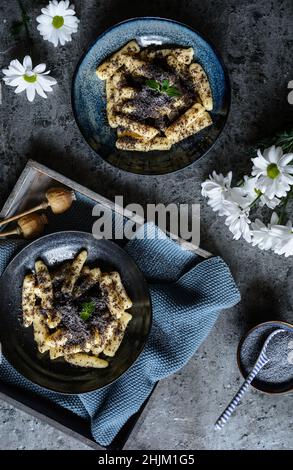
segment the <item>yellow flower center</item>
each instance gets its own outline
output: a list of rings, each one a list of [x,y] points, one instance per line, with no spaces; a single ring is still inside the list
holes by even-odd
[[[54,16],[52,22],[52,23],[54,27],[54,28],[58,29],[62,27],[64,23],[64,18],[61,16]]]
[[[275,179],[280,173],[279,169],[278,168],[277,164],[273,163],[270,163],[267,168],[267,176],[272,179]]]
[[[26,75],[23,75],[24,80],[29,83],[33,83],[37,81],[37,75],[35,74],[30,75],[24,74]]]

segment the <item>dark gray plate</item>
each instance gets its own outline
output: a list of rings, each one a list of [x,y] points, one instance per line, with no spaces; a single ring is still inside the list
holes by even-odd
[[[113,26],[98,37],[81,58],[74,75],[72,86],[72,103],[74,115],[79,128],[89,145],[107,162],[123,170],[144,175],[160,175],[180,170],[198,160],[210,150],[224,128],[230,107],[230,84],[227,72],[219,54],[211,44],[199,33],[187,26],[174,20],[155,17],[141,17],[128,20]],[[116,131],[109,126],[105,112],[106,108],[105,83],[98,78],[95,72],[98,65],[132,39],[136,39],[141,47],[153,46],[172,46],[193,47],[195,54],[196,61],[200,63],[207,74],[211,87],[214,105],[212,112],[213,125],[173,146],[170,151],[134,152],[118,150],[115,145],[116,137]]]
[[[151,326],[152,312],[148,288],[143,276],[130,256],[114,243],[107,240],[97,240],[89,233],[69,231],[57,233],[42,237],[24,248],[10,263],[4,272],[0,280],[0,337],[3,353],[12,366],[28,379],[35,383],[48,389],[62,393],[78,394],[87,392],[104,387],[115,380],[125,372],[138,357],[144,346]],[[51,361],[47,353],[41,355],[37,349],[33,337],[32,327],[24,328],[21,323],[21,297],[23,277],[28,271],[33,269],[35,260],[40,258],[49,266],[72,258],[83,248],[88,250],[88,262],[99,266],[105,270],[117,270],[120,274],[124,285],[133,302],[133,306],[130,311],[133,317],[127,328],[123,341],[115,357],[111,359],[107,369],[88,369],[75,367],[67,363],[62,359]]]

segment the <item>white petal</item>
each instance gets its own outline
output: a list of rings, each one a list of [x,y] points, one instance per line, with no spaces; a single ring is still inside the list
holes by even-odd
[[[31,85],[27,87],[26,90],[27,99],[31,102],[34,100],[35,96],[35,86],[33,85]]]
[[[55,28],[50,29],[47,33],[41,33],[44,39],[48,41],[54,45],[56,47],[58,44],[58,38],[55,33],[56,32]]]
[[[15,71],[21,74],[23,74],[25,73],[25,69],[21,63],[20,64],[19,60],[15,59],[10,62],[10,64],[9,68],[11,68],[15,69]]]
[[[290,174],[293,173],[293,165],[286,165],[284,168],[284,170],[285,172]]]
[[[7,84],[10,84],[14,79],[19,78],[21,79],[23,77],[19,75],[14,75],[12,76],[7,77],[3,77],[3,81]]]
[[[283,166],[288,165],[288,163],[293,162],[293,153],[288,153],[290,154],[284,154],[280,160],[279,164]]]
[[[59,16],[63,16],[63,15],[68,7],[70,5],[66,5],[66,3],[62,0],[60,2],[59,0],[58,9],[58,14]]]
[[[260,198],[260,206],[262,207],[266,206],[273,210],[274,209],[279,205],[281,201],[276,197],[275,197],[271,199],[268,198],[264,195],[263,194]]]
[[[64,14],[64,16],[73,16],[77,13],[74,12],[76,11],[72,9],[67,9]]]
[[[50,76],[44,75],[43,75],[39,76],[39,80],[41,78],[42,83],[44,83],[44,82],[51,85],[51,86],[57,84],[57,83],[56,79]]]
[[[14,93],[18,93],[17,94],[22,92],[26,89],[28,85],[27,82],[26,83],[23,79],[22,81],[14,91],[16,92]]]
[[[26,71],[31,71],[32,69],[32,61],[30,56],[28,55],[24,57],[23,62],[23,67],[24,67]]]
[[[72,38],[71,37],[74,32],[72,29],[65,26],[60,31],[60,39],[62,36],[62,39],[66,42],[70,42]]]
[[[270,148],[269,152],[271,160],[271,162],[276,163],[278,163],[280,159],[281,159],[283,155],[283,151],[281,147],[276,147],[274,146]]]
[[[270,163],[276,163],[278,161],[276,157],[276,155],[275,146],[270,146],[272,147],[267,148],[263,151],[263,155],[266,160]]]
[[[48,3],[50,4],[47,6],[49,14],[53,17],[56,15],[58,15],[58,8],[55,7],[58,5],[58,2],[56,6],[56,2],[52,2],[54,1]]]
[[[56,82],[57,81],[50,83],[50,81],[45,80],[43,76],[39,76],[38,79],[39,83],[43,89],[43,90],[47,92],[52,91],[52,90],[51,86],[55,84]],[[48,78],[47,76],[46,78]]]
[[[270,224],[273,225],[277,224],[279,219],[279,217],[276,212],[273,212],[271,217]]]
[[[242,235],[245,240],[249,243],[250,243],[252,238],[250,228],[249,230],[249,226],[245,223],[244,225],[243,223],[242,231]]]
[[[7,69],[2,69],[2,73],[8,77],[12,77],[21,76],[24,74],[19,72],[13,67],[9,66],[9,68]]]
[[[40,22],[40,25],[47,25],[52,24],[52,17],[47,15],[41,14],[43,15],[38,16],[36,19],[39,24]]]
[[[59,38],[58,30],[54,28],[53,29],[50,36],[50,40],[54,45],[56,47],[58,46]]]
[[[63,28],[62,28],[58,30],[58,34],[60,43],[62,46],[66,43],[67,39],[68,41],[66,33],[64,33]]]
[[[49,4],[47,7],[41,9],[41,11],[43,15],[52,16],[50,12],[51,11],[50,6]]]
[[[9,82],[9,85],[12,86],[17,86],[24,82],[24,81],[23,77],[17,77],[15,78]]]
[[[40,64],[35,67],[34,66],[33,72],[37,74],[42,73],[44,72],[46,68],[46,64],[42,63]]]
[[[43,24],[39,24],[37,27],[38,31],[39,29],[40,34],[44,36],[45,35],[49,34],[54,30],[54,26],[53,28],[52,24],[45,25]]]
[[[293,175],[283,175],[282,179],[284,183],[288,183],[289,185],[293,185]]]
[[[75,17],[69,16],[65,16],[64,19],[64,25],[66,26],[77,30],[78,26],[78,22],[79,22],[77,18]]]
[[[264,228],[266,227],[262,221],[260,219],[256,218],[254,222],[252,222],[252,228],[255,230],[260,230],[258,229]]]
[[[77,28],[69,27],[71,26],[64,25],[62,29],[62,30],[66,35],[69,41],[70,39],[71,41],[71,35],[77,32]]]
[[[265,160],[263,156],[259,156],[251,159],[254,165],[254,167],[258,168],[262,170],[266,170],[267,166],[268,166],[268,162]]]
[[[78,30],[77,26],[76,28],[75,28],[71,26],[64,25],[63,28],[62,28],[66,35],[69,35],[67,36],[71,37],[71,35],[76,33]]]
[[[15,75],[14,72],[10,69],[2,69],[2,73],[7,76],[13,76]]]
[[[44,92],[42,87],[41,86],[38,82],[36,82],[35,87],[36,91],[41,97],[46,98],[47,98],[47,96]]]

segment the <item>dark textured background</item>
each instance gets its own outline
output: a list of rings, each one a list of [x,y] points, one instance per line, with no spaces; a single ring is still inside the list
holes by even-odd
[[[251,392],[223,432],[215,433],[211,425],[241,381],[235,359],[238,341],[248,327],[260,321],[278,318],[292,321],[292,297],[293,260],[260,251],[241,241],[233,241],[230,232],[200,197],[200,184],[214,168],[225,172],[232,168],[237,176],[251,169],[247,150],[256,140],[292,123],[293,107],[287,103],[287,83],[293,79],[292,55],[293,45],[293,0],[188,0],[150,0],[146,2],[129,0],[74,0],[77,14],[81,21],[78,32],[66,46],[56,49],[39,36],[34,19],[47,1],[23,1],[32,19],[30,28],[34,41],[33,53],[34,63],[46,62],[58,84],[46,100],[39,98],[31,105],[23,96],[14,94],[11,88],[2,85],[1,132],[0,203],[4,202],[28,158],[32,158],[111,198],[118,194],[124,194],[126,202],[165,202],[188,203],[201,202],[201,245],[212,252],[221,254],[231,267],[242,293],[242,303],[228,312],[224,312],[210,336],[198,353],[181,372],[160,384],[145,419],[136,435],[129,443],[129,448],[227,449],[248,448],[292,448],[292,406],[289,396],[271,397]],[[77,128],[72,115],[70,100],[71,78],[79,57],[93,39],[106,28],[123,19],[143,15],[163,16],[181,21],[204,33],[220,51],[229,71],[232,85],[232,107],[226,128],[213,150],[200,162],[177,174],[158,177],[142,177],[123,173],[107,165],[88,148]],[[8,406],[1,402],[0,423],[0,448],[82,448],[78,443]],[[0,68],[6,67],[13,58],[22,58],[29,50],[23,41],[17,42],[9,33],[11,22],[19,17],[16,0],[1,1],[0,14]]]

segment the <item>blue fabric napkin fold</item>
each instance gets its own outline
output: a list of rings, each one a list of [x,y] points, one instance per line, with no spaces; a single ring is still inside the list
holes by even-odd
[[[93,437],[99,444],[106,446],[110,444],[124,424],[141,406],[151,392],[156,382],[177,371],[184,366],[207,336],[214,324],[221,310],[229,308],[239,302],[240,295],[228,267],[220,257],[213,257],[203,261],[196,255],[183,249],[176,243],[164,235],[156,226],[151,224],[147,228],[149,238],[145,238],[146,226],[142,227],[133,239],[128,242],[125,249],[133,258],[148,280],[153,308],[153,323],[150,335],[145,348],[136,362],[125,374],[114,383],[101,390],[77,396],[63,395],[48,391],[28,381],[21,375],[4,359],[0,366],[0,378],[4,381],[28,390],[37,395],[41,395],[84,418],[90,420]],[[8,241],[0,246],[0,269],[6,265],[10,256],[20,247],[18,243],[16,247],[14,242]]]

